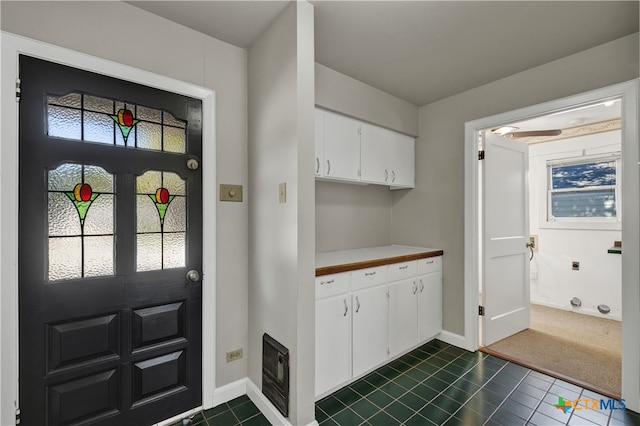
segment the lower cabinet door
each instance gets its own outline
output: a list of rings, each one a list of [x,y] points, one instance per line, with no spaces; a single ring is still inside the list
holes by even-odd
[[[418,343],[418,308],[417,295],[419,291],[416,279],[413,278],[408,280],[400,281],[396,283],[389,284],[389,344],[390,356],[394,356],[414,346]]]
[[[385,361],[388,356],[387,350],[388,346],[388,321],[387,286],[383,285],[352,293],[353,322],[352,326],[353,334],[352,338],[353,344],[353,377],[357,376],[377,366]]]
[[[419,322],[420,342],[431,339],[441,332],[442,326],[442,274],[439,272],[418,277],[419,293],[418,303],[419,309],[418,314]]]
[[[351,379],[351,297],[349,293],[341,296],[316,301],[316,330],[315,395],[317,396]]]

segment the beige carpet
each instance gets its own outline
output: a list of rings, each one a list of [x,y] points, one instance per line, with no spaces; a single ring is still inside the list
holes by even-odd
[[[531,304],[531,328],[487,347],[485,351],[505,358],[594,390],[611,397],[619,398],[621,393],[621,322]]]

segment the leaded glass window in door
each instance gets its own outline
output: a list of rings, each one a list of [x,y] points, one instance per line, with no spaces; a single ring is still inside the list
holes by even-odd
[[[187,122],[176,118],[169,112],[131,103],[78,93],[70,93],[62,96],[52,95],[47,96],[47,134],[51,137],[161,151],[179,153],[186,153],[186,132]]]
[[[137,249],[136,247],[137,271],[146,271],[181,267],[185,267],[186,241],[186,182],[175,173],[156,171],[148,171],[136,179]]]
[[[54,281],[86,277],[113,275],[114,271],[114,180],[112,175],[100,167],[80,164],[64,164],[48,172],[48,246],[49,250],[48,263],[48,281]]]

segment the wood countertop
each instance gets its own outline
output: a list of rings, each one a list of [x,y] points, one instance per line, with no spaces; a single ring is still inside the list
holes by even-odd
[[[316,276],[320,276],[337,273],[380,266],[395,263],[404,262],[443,255],[443,250],[439,249],[407,246],[395,245],[356,249],[316,253]]]

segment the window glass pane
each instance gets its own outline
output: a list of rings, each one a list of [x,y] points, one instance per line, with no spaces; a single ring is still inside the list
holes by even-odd
[[[48,262],[49,260],[48,276],[50,281],[68,279],[78,278],[82,277],[82,237],[72,237],[70,238],[49,238],[49,253]]]
[[[114,211],[113,195],[109,194],[102,194],[95,199],[87,213],[84,225],[84,235],[98,235],[113,234],[113,216],[112,212]]]
[[[156,207],[152,199],[147,195],[136,195],[137,203],[137,233],[152,233],[161,231],[161,227]]]
[[[164,222],[164,231],[169,232],[186,231],[186,197],[175,197],[168,206]]]
[[[171,126],[185,128],[186,126],[186,122],[181,120],[176,119],[173,115],[167,112],[163,112],[163,123]]]
[[[76,164],[63,164],[57,168],[48,172],[48,187],[49,191],[65,191],[75,186],[77,182],[80,182],[82,178],[82,165]]]
[[[137,263],[137,271],[146,271],[162,269],[162,235],[158,233],[156,234],[138,234],[137,239],[137,249],[136,253]]]
[[[185,152],[185,130],[183,129],[165,126],[164,129],[164,151],[170,152],[183,153]]]
[[[552,185],[551,189],[580,188],[598,186],[616,186],[616,161],[601,161],[599,162],[593,162],[578,164],[558,166],[552,167]]]
[[[168,268],[185,267],[185,233],[169,233],[163,235],[163,268],[166,269]]]
[[[136,135],[137,147],[141,148],[157,150],[162,150],[162,126],[158,124],[149,123],[145,122],[141,122],[137,124]]]
[[[185,255],[186,251],[184,239],[186,228],[186,197],[181,194],[186,194],[186,183],[178,175],[168,172],[148,171],[137,178],[136,186],[137,192],[136,200],[137,230],[138,235],[137,244],[137,271],[144,271],[167,268],[181,267],[185,265]]]
[[[52,137],[57,137],[71,139],[81,139],[82,135],[81,130],[81,110],[59,107],[50,105],[48,107],[48,130],[47,134]]]
[[[114,255],[113,242],[114,240],[112,236],[97,236],[93,237],[84,237],[84,276],[98,276],[113,275],[114,271]]]
[[[172,114],[152,108],[79,93],[74,93],[60,96],[47,95],[47,134],[52,137],[78,140],[161,151],[181,153],[186,152],[186,132],[187,122],[175,118]]]
[[[137,118],[141,120],[148,121],[156,123],[162,123],[162,114],[160,110],[158,110],[141,106],[137,106]]]
[[[90,112],[85,112],[84,119],[84,140],[94,142],[113,144],[114,142],[114,132],[115,124],[113,119],[109,115]]]
[[[59,96],[48,96],[47,99],[48,104],[53,105],[64,106],[72,108],[76,108],[81,109],[81,95],[77,93],[72,93],[67,95]]]
[[[75,164],[64,164],[56,169],[48,172],[48,241],[49,245],[48,274],[50,281],[101,275],[112,275],[114,271],[114,199],[113,176],[100,167]]]
[[[148,171],[136,178],[136,190],[138,194],[154,194],[158,188],[162,187],[162,177],[161,172],[153,171]]]
[[[48,214],[49,236],[74,236],[81,235],[81,228],[76,209],[66,194],[61,192],[49,192],[48,197]]]
[[[557,217],[616,217],[615,189],[607,189],[605,190],[595,190],[560,192],[555,192],[551,194],[551,201],[552,205],[551,212],[552,216]]]
[[[114,103],[112,100],[86,95],[84,97],[84,107],[86,110],[110,114],[114,114]]]

